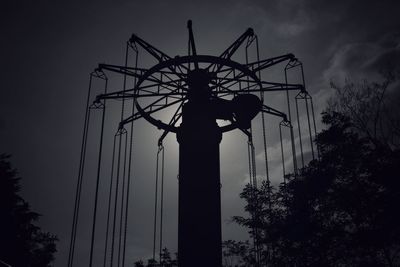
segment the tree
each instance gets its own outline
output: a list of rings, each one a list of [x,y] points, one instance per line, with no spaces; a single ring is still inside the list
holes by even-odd
[[[161,253],[160,256],[161,256],[160,263],[156,262],[158,261],[154,259],[148,259],[147,262],[146,266],[142,260],[141,260],[134,262],[134,266],[137,267],[152,267],[156,266],[169,267],[173,267],[178,266],[178,255],[176,252],[174,258],[171,257],[171,254],[167,248],[163,248]]]
[[[223,254],[223,267],[246,267],[251,266],[253,258],[251,254],[253,252],[250,246],[248,241],[243,242],[243,241],[227,240],[222,242]]]
[[[265,182],[258,188],[247,185],[240,195],[247,202],[245,209],[250,217],[233,217],[234,221],[248,228],[250,234],[258,244],[254,247],[260,250],[262,266],[400,266],[400,217],[397,211],[400,198],[400,186],[398,166],[400,165],[400,112],[398,104],[399,93],[395,89],[398,84],[398,74],[388,71],[381,82],[367,82],[357,83],[347,80],[343,87],[331,83],[335,93],[323,115],[323,123],[328,127],[317,135],[316,142],[320,152],[320,159],[312,161],[296,175],[290,175],[287,182],[273,188]]]
[[[233,217],[236,222],[249,228],[251,233],[260,244],[262,262],[269,266],[398,266],[400,262],[400,218],[397,205],[400,201],[400,185],[398,167],[400,163],[400,151],[380,145],[368,136],[361,136],[350,118],[340,113],[332,111],[323,114],[323,122],[329,127],[317,135],[316,142],[320,150],[320,159],[312,161],[296,177],[292,175],[286,184],[281,184],[279,188],[273,188],[269,195],[270,186],[264,182],[258,190],[247,185],[240,196],[247,201],[246,210],[250,214],[258,213],[256,221],[251,217]]]
[[[49,266],[54,259],[54,254],[56,251],[56,245],[57,237],[47,232],[42,232],[40,228],[33,223],[39,219],[40,215],[32,211],[29,204],[18,194],[21,188],[19,183],[21,178],[17,177],[17,171],[11,167],[9,160],[10,156],[2,154],[0,157],[0,210],[1,214],[0,231],[0,260],[12,266],[25,266],[40,267]]]
[[[160,263],[161,263],[160,265],[165,267],[169,267],[178,266],[177,261],[177,255],[174,260],[173,258],[172,260],[171,255],[168,249],[166,248],[165,247],[162,251],[161,255],[161,259]]]
[[[142,260],[138,260],[140,261],[136,261],[134,264],[134,267],[145,267],[145,266]]]
[[[335,95],[329,100],[328,112],[337,112],[349,118],[355,130],[356,130],[374,144],[391,149],[400,148],[400,109],[398,105],[400,98],[398,87],[399,74],[394,71],[381,72],[382,77],[382,81],[378,82],[369,82],[365,80],[361,82],[354,82],[348,79],[345,82],[343,86],[339,86],[335,83],[331,81],[331,87],[335,90]]]

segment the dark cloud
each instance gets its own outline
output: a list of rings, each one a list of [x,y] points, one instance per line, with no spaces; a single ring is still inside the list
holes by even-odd
[[[264,10],[266,22],[272,24],[266,36],[273,35],[271,39],[276,40],[286,46],[292,44],[291,50],[301,58],[306,60],[307,68],[309,72],[308,79],[317,80],[322,69],[329,68],[329,61],[333,59],[339,51],[356,44],[367,44],[378,47],[380,42],[386,42],[386,45],[393,45],[399,32],[400,24],[396,14],[400,6],[398,1],[311,1],[253,1],[254,5]],[[362,56],[367,48],[359,47],[352,50]],[[349,57],[356,56],[353,52]]]
[[[382,74],[389,72],[398,72],[399,68],[398,64],[400,56],[400,51],[399,32],[394,32],[384,36],[374,42],[358,42],[350,43],[337,50],[331,59],[329,68],[325,70],[324,75],[326,79],[330,79],[336,82],[342,83],[346,79],[350,79],[356,81],[360,81],[366,79],[370,81],[378,81],[382,79]]]

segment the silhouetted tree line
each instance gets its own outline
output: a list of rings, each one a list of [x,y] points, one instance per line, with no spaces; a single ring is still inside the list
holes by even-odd
[[[163,248],[160,257],[161,255],[159,263],[157,260],[153,259],[148,259],[146,264],[141,260],[137,261],[134,263],[134,267],[156,267],[160,266],[167,267],[176,267],[178,266],[178,262],[177,257],[178,259],[177,253],[175,253],[174,258],[171,254],[167,248]]]
[[[250,266],[255,266],[255,259],[253,251],[254,246],[253,248],[248,241],[243,241],[227,240],[222,242],[223,263],[223,267]]]
[[[319,150],[320,157],[301,169],[298,174],[293,174],[288,177],[287,182],[275,187],[264,181],[258,189],[247,185],[240,196],[247,202],[245,209],[250,217],[233,217],[235,222],[248,228],[256,243],[229,241],[227,256],[235,260],[231,262],[225,261],[225,266],[254,266],[258,257],[261,266],[400,266],[400,216],[399,212],[400,196],[400,150],[399,144],[400,136],[399,127],[400,117],[398,102],[391,103],[396,95],[393,90],[386,96],[394,81],[396,76],[389,72],[382,83],[353,83],[347,80],[343,87],[332,84],[337,93],[323,114],[322,121],[327,127],[317,135],[315,142]]]
[[[19,183],[21,178],[17,177],[17,171],[11,167],[9,160],[9,156],[2,154],[0,156],[0,212],[1,216],[0,223],[0,266],[27,267],[44,267],[49,266],[54,259],[54,254],[56,251],[56,245],[57,237],[47,232],[42,232],[40,228],[34,224],[39,219],[40,215],[32,211],[29,204],[18,194],[21,188]]]
[[[222,242],[223,254],[223,266],[240,266],[236,264],[239,264],[248,262],[252,262],[252,258],[249,252],[250,246],[248,241],[243,242],[241,241],[228,240]],[[170,252],[167,248],[163,248],[161,255],[161,260],[159,261],[152,259],[147,259],[146,263],[142,260],[134,262],[134,267],[178,267],[178,253],[174,253],[174,257],[172,257]],[[201,257],[201,252],[199,252],[199,257]]]

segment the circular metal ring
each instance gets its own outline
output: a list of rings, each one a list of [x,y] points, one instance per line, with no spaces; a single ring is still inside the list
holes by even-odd
[[[139,105],[138,99],[140,95],[140,87],[145,81],[150,80],[149,77],[165,68],[171,69],[176,71],[176,67],[181,67],[185,64],[198,63],[196,64],[202,63],[217,64],[221,66],[227,66],[240,71],[244,74],[243,77],[249,77],[258,84],[260,84],[260,81],[255,73],[245,66],[229,59],[225,59],[218,57],[214,56],[202,55],[196,55],[194,56],[188,56],[176,57],[172,59],[161,62],[148,70],[140,77],[136,85],[134,92],[135,98],[134,96],[135,105],[140,115],[152,124],[159,128],[172,132],[177,132],[179,128],[178,126],[171,125],[164,122],[155,118],[146,112],[140,104]],[[231,124],[220,126],[221,131],[226,132],[237,128],[237,124],[235,122],[231,122]],[[179,75],[187,76],[183,72],[182,74],[177,73],[174,75],[181,76]]]

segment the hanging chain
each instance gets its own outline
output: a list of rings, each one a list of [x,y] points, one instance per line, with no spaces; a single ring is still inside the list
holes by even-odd
[[[97,170],[96,179],[95,193],[94,204],[93,214],[92,221],[92,232],[91,237],[90,252],[89,267],[93,265],[94,242],[95,241],[96,227],[97,216],[98,202],[99,189],[102,160],[103,144],[104,130],[106,106],[106,99],[104,99],[101,105],[96,105],[96,109],[97,108],[102,106],[102,117],[101,121],[100,140],[98,156]],[[105,81],[104,92],[106,95],[107,91],[108,81],[107,77],[105,77]]]
[[[68,262],[68,267],[73,267],[73,262],[74,254],[75,250],[76,236],[78,221],[80,206],[80,200],[82,189],[83,173],[85,164],[86,152],[87,143],[88,129],[90,118],[90,112],[89,103],[92,86],[93,72],[90,75],[88,91],[86,107],[85,112],[85,118],[84,122],[82,142],[80,156],[80,161],[79,166],[78,177],[76,189],[75,198],[74,210],[70,243]]]
[[[129,200],[130,196],[131,176],[133,172],[132,170],[133,158],[133,134],[134,126],[133,128],[134,121],[131,122],[130,133],[129,156],[128,164],[127,187],[126,202],[125,206],[124,233],[123,250],[122,263],[122,267],[125,267],[126,249],[127,236],[128,222]],[[139,52],[136,46],[129,43],[129,47],[132,48],[135,53],[135,68],[136,70],[138,66],[138,62]],[[135,105],[133,101],[132,104],[132,110],[131,115],[133,116],[135,112]],[[136,86],[137,82],[137,78],[135,75],[134,80],[134,86]]]
[[[160,227],[159,232],[160,230],[159,251],[159,256],[160,266],[163,266],[161,265],[162,257],[163,235],[163,218],[164,214],[163,210],[164,206],[164,168],[165,150],[163,145],[161,143],[161,179],[160,206]]]
[[[163,246],[162,245],[162,226],[163,206],[162,208],[163,202],[163,188],[164,176],[164,147],[161,141],[158,146],[156,163],[155,186],[154,214],[153,231],[153,261],[155,261],[156,255],[156,251],[157,229],[157,225],[158,203],[158,191],[159,191],[158,187],[160,175],[160,160],[161,162],[161,198],[160,196],[161,201],[160,220],[161,218],[160,225],[160,246]],[[160,248],[160,252],[159,256],[161,261],[161,247]]]
[[[94,103],[90,106],[89,104],[92,88],[93,78],[97,78],[105,81],[104,89],[107,94],[107,78],[103,72],[97,69],[90,74],[87,98],[83,131],[82,143],[80,155],[80,159],[76,191],[75,195],[75,199],[73,219],[72,226],[68,259],[67,267],[72,267],[74,258],[76,241],[76,237],[78,225],[82,188],[84,173],[86,156],[88,136],[90,121],[90,115],[92,109],[103,110],[102,117],[102,124],[100,134],[100,150],[99,155],[98,162],[101,162],[102,147],[103,139],[103,133],[105,110],[105,101],[102,103]],[[98,163],[97,171],[96,190],[96,198],[97,200],[98,184],[100,172],[100,163]],[[96,215],[96,207],[95,205],[94,218],[94,222]],[[92,258],[93,250],[91,249],[90,257]],[[94,238],[94,226],[93,228],[92,239]]]

